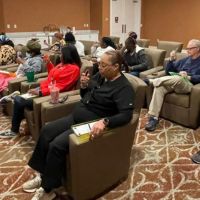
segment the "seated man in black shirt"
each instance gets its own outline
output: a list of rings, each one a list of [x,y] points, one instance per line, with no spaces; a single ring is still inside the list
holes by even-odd
[[[51,190],[60,186],[61,186],[61,180],[65,173],[66,154],[69,152],[69,136],[72,132],[71,127],[74,124],[85,122],[92,120],[98,120],[93,126],[91,132],[91,140],[103,134],[106,127],[112,128],[126,124],[131,120],[133,111],[134,92],[132,87],[126,77],[121,73],[120,68],[122,62],[122,58],[119,52],[115,51],[110,51],[103,54],[99,67],[99,72],[90,80],[88,73],[83,73],[81,77],[81,94],[82,100],[71,115],[57,120],[48,124],[42,128],[40,136],[32,156],[28,164],[32,168],[42,174],[42,176],[36,176],[33,180],[26,182],[23,186],[24,191],[28,192],[32,192],[36,191],[32,200],[47,199],[51,200],[55,197],[55,193]]]

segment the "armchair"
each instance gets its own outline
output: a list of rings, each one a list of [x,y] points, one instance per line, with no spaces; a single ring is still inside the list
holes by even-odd
[[[69,156],[67,156],[67,180],[66,187],[68,192],[74,199],[79,200],[91,199],[100,195],[121,181],[128,177],[130,162],[130,155],[139,118],[140,111],[143,105],[145,93],[146,85],[142,80],[132,75],[126,74],[126,76],[136,92],[135,101],[135,108],[131,122],[124,126],[109,130],[102,136],[93,141],[89,141],[84,143],[80,142],[75,134],[70,134],[70,145]],[[47,101],[41,105],[42,113],[42,120],[43,124],[55,119],[55,116],[51,113],[60,113],[62,110],[72,106],[71,101],[69,105],[67,104],[51,106]],[[63,112],[64,116],[71,112],[65,111],[67,112]],[[79,99],[77,97],[76,103]]]
[[[16,78],[9,81],[8,85],[8,89],[6,90],[4,90],[3,95],[4,96],[14,92],[15,91],[21,91],[21,83],[26,82],[27,82],[27,78],[25,77],[19,77],[21,78]],[[5,113],[10,116],[12,115],[12,113],[13,107],[12,102],[8,102],[5,106],[4,109]],[[36,74],[35,77],[37,79],[47,76],[47,72],[43,72],[43,73]]]
[[[118,46],[120,41],[120,37],[114,36],[109,36],[113,42],[114,42],[116,46]]]
[[[150,39],[137,39],[136,41],[139,46],[142,47],[148,48],[150,43]]]
[[[91,47],[94,43],[94,41],[80,40],[80,42],[82,42],[84,46],[85,55],[91,55]]]
[[[164,41],[158,40],[157,43],[157,47],[158,49],[162,49],[167,51],[166,56],[167,57],[171,56],[170,55],[170,53],[173,49],[174,50],[177,52],[181,52],[183,47],[183,43],[179,42],[168,41]]]
[[[166,52],[167,51],[153,48],[145,48],[145,51],[147,55],[151,58],[152,62],[152,68],[148,70],[141,72],[139,76],[141,79],[145,79],[146,78],[150,75],[158,72],[159,71],[163,70],[163,65],[166,53]]]
[[[192,86],[192,90],[191,93],[187,94],[177,94],[174,92],[167,94],[166,93],[161,111],[160,116],[171,121],[175,122],[184,126],[189,127],[194,129],[198,127],[200,123],[200,84],[199,84]],[[147,108],[149,106],[153,93],[153,86],[149,86],[146,91]],[[165,71],[163,70],[164,71],[159,71],[157,75],[148,76],[150,77],[157,78],[166,75]],[[187,56],[187,54],[183,53],[177,53],[177,59],[179,59],[183,58]]]

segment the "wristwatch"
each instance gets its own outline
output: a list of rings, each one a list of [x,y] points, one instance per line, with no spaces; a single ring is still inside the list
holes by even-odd
[[[109,123],[109,119],[108,118],[104,118],[103,121],[104,125],[107,127]]]

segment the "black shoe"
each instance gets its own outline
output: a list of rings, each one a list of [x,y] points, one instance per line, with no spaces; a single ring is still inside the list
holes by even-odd
[[[150,82],[148,78],[146,78],[143,80],[149,87],[150,83]]]
[[[200,164],[200,151],[198,151],[198,152],[194,154],[191,158],[192,161],[197,164]]]
[[[159,121],[158,119],[152,116],[149,118],[149,119],[148,123],[145,125],[145,129],[148,131],[154,131],[155,130],[157,125]]]

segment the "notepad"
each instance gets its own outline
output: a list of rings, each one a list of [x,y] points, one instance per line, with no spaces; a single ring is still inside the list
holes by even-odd
[[[72,127],[73,130],[76,135],[79,136],[90,133],[93,126],[95,122],[91,122],[89,123],[81,124],[73,126]]]
[[[90,137],[91,130],[93,126],[96,122],[97,121],[93,121],[91,122],[85,123],[74,125],[72,127],[73,132],[74,132],[78,139],[80,143],[88,141]]]
[[[168,73],[172,76],[181,76],[179,73],[175,72],[170,72]],[[181,77],[189,84],[191,84],[190,80],[189,80],[185,77]]]
[[[20,95],[20,96],[25,99],[30,99],[38,96],[39,95],[29,94],[31,93],[27,93]]]

